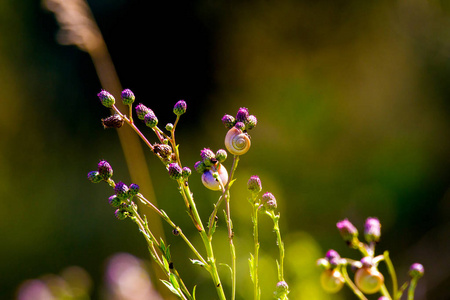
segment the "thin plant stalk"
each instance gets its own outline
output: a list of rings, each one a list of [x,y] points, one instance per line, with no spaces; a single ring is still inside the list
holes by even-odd
[[[396,272],[392,262],[389,256],[389,252],[387,251],[386,250],[383,254],[385,262],[387,266],[392,282],[392,286],[393,292],[392,291],[393,299],[396,300],[398,299],[398,284]]]
[[[365,296],[357,287],[353,282],[348,275],[347,269],[345,265],[340,268],[345,281],[345,282],[357,297],[362,300],[368,300]]]
[[[260,247],[258,229],[258,218],[259,204],[256,200],[256,195],[258,194],[254,194],[251,200],[252,208],[253,235],[254,239],[254,249],[253,260],[251,265],[253,269],[251,271],[253,283],[253,290],[254,300],[260,300],[259,273],[258,269],[259,263],[259,249]]]

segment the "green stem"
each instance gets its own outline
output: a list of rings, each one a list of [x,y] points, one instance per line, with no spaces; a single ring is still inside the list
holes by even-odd
[[[239,156],[235,155],[233,161],[230,178],[227,183],[224,189],[223,190],[222,194],[214,207],[213,211],[210,216],[209,221],[209,226],[208,235],[211,239],[212,238],[212,234],[213,222],[214,222],[219,208],[224,199],[227,197],[230,186],[230,181],[231,183],[234,177],[234,174],[237,168],[239,160]]]
[[[392,291],[393,299],[396,300],[398,299],[398,283],[396,274],[395,269],[391,260],[389,256],[389,252],[387,251],[386,250],[383,254],[386,265],[387,265],[388,271],[391,277],[392,281],[392,285],[393,293]]]
[[[418,277],[417,279],[416,277],[411,279],[410,284],[408,290],[408,300],[414,300],[414,295],[415,289],[417,285]]]
[[[340,268],[341,270],[341,272],[345,280],[345,282],[357,297],[362,300],[368,300],[364,295],[356,286],[353,282],[348,275],[348,273],[345,265]]]
[[[257,195],[253,194],[254,196],[251,203],[253,208],[252,213],[253,228],[254,244],[254,252],[252,266],[253,266],[252,275],[253,282],[254,298],[256,300],[260,299],[259,276],[258,272],[259,258],[259,250],[260,246],[259,242],[258,223],[258,217],[259,203],[255,200]]]
[[[226,299],[221,281],[218,272],[216,264],[216,260],[214,254],[212,245],[212,241],[209,237],[204,228],[203,224],[199,215],[191,192],[188,185],[186,185],[180,180],[179,185],[182,195],[185,200],[189,205],[188,209],[190,214],[197,229],[202,239],[207,255],[207,268],[211,275],[219,297],[219,299],[224,300]]]
[[[177,230],[179,235],[185,242],[194,253],[201,262],[206,265],[207,263],[206,261],[185,235],[181,229],[180,227],[179,227],[174,223],[172,221],[167,215],[168,214],[164,213],[155,206],[149,201],[141,194],[140,193],[136,195],[141,201],[143,203],[154,211],[173,228]]]
[[[146,225],[146,223],[140,216],[135,209],[132,209],[133,214],[131,218],[138,226],[140,230],[146,239],[148,244],[148,248],[150,253],[154,260],[160,267],[166,275],[169,280],[170,278],[170,273],[166,269],[154,246],[155,244],[159,246],[158,242]],[[178,295],[179,293],[181,299],[189,300],[193,299],[181,278],[180,278],[176,269],[173,269],[173,273],[176,277],[180,287],[178,290]]]
[[[284,261],[285,253],[284,244],[281,237],[281,234],[279,226],[279,215],[275,215],[273,211],[271,211],[270,214],[272,219],[274,223],[274,230],[276,234],[277,238],[277,243],[279,248],[280,260],[278,274],[278,281],[284,281]]]

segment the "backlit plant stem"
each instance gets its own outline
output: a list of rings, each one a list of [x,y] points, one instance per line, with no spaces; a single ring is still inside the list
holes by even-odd
[[[353,282],[348,275],[347,268],[344,264],[340,269],[341,269],[341,274],[343,275],[345,282],[357,297],[362,300],[368,300],[365,296],[357,287]]]
[[[259,242],[258,225],[258,218],[259,204],[256,200],[256,196],[255,193],[251,202],[252,206],[252,218],[253,226],[254,248],[253,260],[252,264],[253,270],[251,270],[252,277],[253,283],[253,289],[254,299],[256,300],[260,299],[259,275],[258,273],[259,257],[259,250],[260,246]]]

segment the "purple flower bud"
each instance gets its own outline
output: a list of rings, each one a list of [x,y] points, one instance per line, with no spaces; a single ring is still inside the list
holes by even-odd
[[[249,115],[245,122],[247,130],[249,130],[253,128],[257,125],[257,118],[253,115]]]
[[[104,129],[111,128],[118,128],[122,127],[124,123],[124,119],[118,114],[114,114],[114,115],[108,117],[101,120],[103,125]]]
[[[124,200],[128,198],[128,191],[129,189],[127,185],[122,182],[119,182],[115,184],[114,190],[116,194],[119,199]]]
[[[245,124],[246,123],[240,122],[236,122],[235,126],[234,127],[241,130],[242,131],[244,131],[246,127]]]
[[[327,251],[325,258],[329,261],[334,258],[339,258],[340,260],[340,256],[337,251],[336,251],[332,249],[331,249]]]
[[[200,155],[202,159],[203,162],[207,167],[212,165],[214,163],[211,161],[215,159],[215,155],[213,151],[208,148],[203,148],[205,149],[201,150]]]
[[[152,128],[156,127],[158,123],[158,119],[157,118],[153,112],[150,112],[146,114],[144,118],[144,121],[146,125],[147,126],[151,128]]]
[[[364,233],[366,241],[370,243],[371,242],[378,242],[380,238],[381,232],[381,225],[378,219],[376,218],[368,218],[365,223],[365,228]]]
[[[107,180],[112,177],[113,173],[113,170],[111,166],[107,161],[103,160],[101,160],[98,164],[98,171],[102,179]]]
[[[182,170],[178,163],[171,163],[170,165],[169,163],[168,169],[169,177],[175,180],[178,180],[182,178]]]
[[[94,183],[98,183],[102,181],[103,180],[102,175],[101,177],[98,171],[90,171],[87,175],[88,180],[89,180]]]
[[[346,242],[350,245],[353,245],[354,240],[358,235],[358,231],[354,226],[348,219],[343,219],[345,220],[340,221],[336,224],[337,228],[345,242]]]
[[[192,172],[190,168],[186,167],[183,167],[182,172],[182,176],[185,180],[186,179],[190,176]]]
[[[126,219],[129,215],[129,212],[121,208],[119,208],[115,211],[115,215],[118,220],[122,220]]]
[[[422,264],[418,263],[415,263],[411,265],[409,271],[409,275],[414,278],[421,278],[424,274],[424,268]]]
[[[224,125],[227,129],[230,129],[235,125],[236,121],[234,117],[230,115],[226,114],[222,117],[222,121]]]
[[[128,190],[129,197],[132,197],[138,194],[139,193],[139,189],[140,189],[139,185],[132,183],[129,187],[129,192]]]
[[[277,204],[276,199],[272,193],[268,192],[266,192],[262,197],[262,203],[264,207],[267,211],[271,211],[277,208]]]
[[[123,103],[123,104],[127,105],[131,105],[135,100],[135,96],[133,92],[129,89],[126,89],[122,91],[121,96]]]
[[[194,164],[194,168],[198,173],[202,174],[206,169],[206,167],[204,163],[202,162],[204,161],[198,161]]]
[[[248,190],[249,190],[253,193],[257,193],[261,192],[262,188],[261,180],[260,179],[257,175],[252,175],[248,181],[247,186]]]
[[[220,163],[222,163],[226,160],[227,156],[227,152],[223,149],[220,149],[216,152],[215,157]]]
[[[289,288],[288,284],[284,281],[279,281],[276,285],[276,289],[275,293],[274,293],[277,299],[285,298],[285,297],[289,292]]]
[[[245,122],[247,119],[249,115],[248,109],[246,108],[240,108],[237,113],[236,116],[236,121],[239,122]]]
[[[187,105],[185,101],[183,100],[179,100],[175,105],[173,109],[173,112],[178,116],[179,116],[185,113],[187,108]]]
[[[151,112],[152,114],[153,112],[153,111],[141,103],[136,106],[135,109],[138,119],[143,120],[144,120],[146,114]]]
[[[373,259],[373,258],[369,256],[364,256],[366,257],[363,257],[360,261],[362,265],[362,267],[369,268],[374,266]]]
[[[101,90],[97,95],[99,98],[103,106],[108,107],[106,108],[111,108],[114,106],[115,102],[115,98],[110,93],[105,90]]]
[[[119,207],[122,202],[122,201],[117,195],[113,195],[109,197],[108,201],[110,205],[116,208]]]

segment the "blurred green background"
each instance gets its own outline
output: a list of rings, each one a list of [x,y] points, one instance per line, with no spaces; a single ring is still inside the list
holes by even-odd
[[[346,247],[335,228],[335,222],[348,217],[361,231],[366,217],[377,216],[382,224],[382,239],[377,250],[389,250],[401,283],[405,281],[410,263],[422,262],[427,274],[418,284],[417,299],[450,299],[450,203],[449,199],[450,133],[450,3],[446,1],[341,1],[176,1],[98,0],[88,2],[106,43],[123,87],[133,90],[138,100],[154,110],[162,125],[175,120],[171,108],[181,98],[188,102],[188,110],[178,126],[177,137],[184,165],[193,167],[202,148],[221,149],[226,131],[220,120],[225,113],[234,115],[240,107],[247,107],[259,120],[258,126],[252,132],[252,149],[241,159],[232,196],[237,251],[239,255],[239,299],[250,299],[247,260],[251,245],[250,207],[245,186],[250,175],[259,174],[265,189],[276,195],[282,217],[282,231],[287,249],[286,271],[292,299],[356,299],[345,289],[337,295],[328,295],[321,291],[315,261],[331,248],[348,257],[359,258],[358,254]],[[0,173],[0,191],[2,207],[0,211],[0,299],[14,299],[18,286],[25,280],[59,272],[68,266],[76,265],[87,271],[93,280],[92,299],[99,299],[104,282],[105,261],[115,253],[126,252],[148,261],[148,255],[144,241],[133,222],[116,220],[107,200],[112,191],[104,184],[95,185],[86,180],[87,171],[94,170],[99,159],[108,159],[115,171],[115,179],[130,183],[130,177],[116,130],[103,130],[100,120],[109,114],[99,103],[96,94],[102,88],[90,56],[75,46],[61,46],[56,39],[59,29],[55,16],[35,0],[1,0],[0,5]],[[162,165],[150,152],[145,152],[158,204],[197,242],[197,238],[172,180],[168,178]],[[199,299],[211,299],[214,292],[206,273],[191,265],[186,257],[187,247],[164,227],[176,264],[191,289],[196,284]],[[261,223],[262,265],[269,270],[262,274],[264,299],[271,299],[276,270],[273,258],[278,254],[268,218]],[[205,220],[219,194],[203,189],[198,174],[193,174],[190,181],[200,211]],[[220,230],[216,239],[220,260],[228,263],[228,248]],[[141,126],[152,142],[157,140]]]

